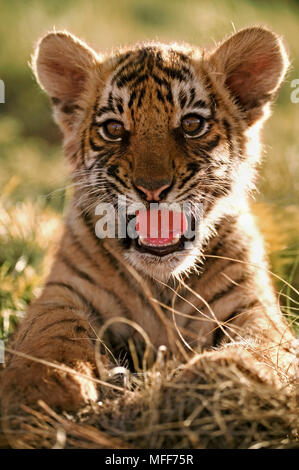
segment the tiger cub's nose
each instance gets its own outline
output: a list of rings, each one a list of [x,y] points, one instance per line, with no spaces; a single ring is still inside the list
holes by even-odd
[[[147,201],[158,201],[164,197],[167,189],[170,188],[171,184],[172,183],[168,182],[163,184],[156,182],[158,183],[150,184],[136,184],[136,188],[141,192],[143,193],[143,197],[145,196]],[[163,195],[161,194],[164,193]]]

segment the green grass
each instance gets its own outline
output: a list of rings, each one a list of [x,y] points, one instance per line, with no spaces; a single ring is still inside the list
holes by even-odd
[[[62,156],[59,131],[52,120],[49,102],[37,85],[28,64],[37,39],[50,29],[67,29],[86,40],[95,48],[103,51],[132,42],[150,39],[185,41],[200,45],[211,45],[236,29],[253,24],[264,24],[284,36],[292,61],[292,67],[274,108],[274,115],[266,125],[264,134],[265,154],[257,197],[257,210],[268,245],[273,271],[299,289],[299,244],[298,240],[299,222],[299,144],[298,140],[299,106],[291,103],[290,96],[291,91],[290,82],[295,78],[299,78],[299,58],[298,37],[299,1],[229,0],[225,1],[177,0],[115,0],[106,1],[61,0],[11,0],[0,2],[0,40],[1,46],[0,78],[6,83],[6,103],[0,105],[0,337],[7,336],[23,313],[32,297],[37,294],[45,267],[45,255],[49,252],[52,237],[68,198],[65,190],[58,190],[66,185],[67,175]],[[290,315],[296,314],[299,305],[282,296],[286,311]],[[278,280],[277,289],[296,300],[295,292]]]

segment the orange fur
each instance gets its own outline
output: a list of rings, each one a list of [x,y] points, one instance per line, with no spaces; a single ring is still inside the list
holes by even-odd
[[[184,348],[197,352],[217,347],[218,352],[210,352],[220,364],[223,357],[232,360],[239,343],[248,350],[248,358],[266,363],[272,375],[271,364],[276,363],[275,373],[282,381],[292,361],[291,346],[293,335],[282,317],[268,272],[262,241],[249,210],[248,199],[254,185],[257,164],[260,156],[259,131],[267,108],[287,71],[288,59],[281,41],[273,32],[257,27],[246,29],[234,35],[213,50],[200,50],[187,46],[146,43],[119,51],[108,57],[98,55],[82,42],[65,32],[51,33],[40,40],[33,59],[33,68],[41,86],[53,100],[55,117],[64,134],[64,147],[76,188],[56,257],[42,294],[33,305],[14,338],[13,348],[26,354],[68,366],[91,377],[97,377],[94,345],[97,338],[95,332],[107,321],[115,320],[105,332],[104,341],[117,358],[133,338],[138,353],[142,354],[144,347],[139,333],[131,327],[135,323],[143,329],[154,350],[164,343],[173,353],[185,355]],[[119,239],[100,240],[94,233],[95,218],[94,209],[98,201],[111,202],[117,192],[136,202],[141,198],[138,184],[154,190],[166,183],[171,188],[163,200],[170,203],[185,199],[195,205],[201,201],[204,208],[198,236],[189,248],[160,257],[136,251],[132,243],[125,247]],[[4,371],[2,397],[5,413],[13,412],[23,402],[34,404],[41,397],[52,406],[75,408],[86,401],[98,399],[94,381],[89,385],[80,378],[13,355]],[[194,110],[203,117],[204,132],[193,139],[182,133],[181,118]],[[121,121],[128,141],[108,141],[103,134],[103,118]],[[102,350],[105,369],[111,367],[113,360]],[[125,317],[131,324],[120,322],[119,317]],[[224,342],[233,342],[232,346],[223,347]],[[175,312],[175,325],[170,313]]]

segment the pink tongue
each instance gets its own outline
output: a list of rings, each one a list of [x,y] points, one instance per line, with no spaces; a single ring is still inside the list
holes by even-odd
[[[152,210],[136,211],[136,230],[139,236],[143,238],[143,242],[153,245],[167,245],[171,243],[176,236],[181,236],[188,228],[187,218],[183,212],[177,212],[165,210],[154,209]]]

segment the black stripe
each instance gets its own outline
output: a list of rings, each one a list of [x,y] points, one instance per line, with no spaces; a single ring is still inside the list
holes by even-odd
[[[113,191],[117,194],[122,194],[122,195],[124,194],[116,184],[109,180],[107,182],[107,186],[111,188],[109,189],[115,190]],[[117,207],[116,204],[115,207]],[[113,203],[114,205],[114,202]]]
[[[136,55],[128,62],[121,67],[113,77],[111,82],[112,84],[119,79],[121,80],[124,76],[123,73],[130,68],[137,68],[137,66],[143,66],[138,68],[140,70],[144,69],[145,63],[144,65],[144,60],[146,55],[146,51],[145,50],[141,50],[138,55],[136,59]]]
[[[207,301],[208,304],[211,305],[223,297],[227,295],[236,288],[239,288],[240,286],[239,284],[244,282],[245,279],[243,275],[241,278],[236,281],[234,279],[233,281],[228,287],[222,290],[215,294],[212,298]]]
[[[121,75],[117,78],[116,83],[116,84],[120,89],[124,87],[125,85],[129,83],[133,80],[137,78],[139,73],[143,70],[143,66],[142,68],[137,69],[126,75]]]
[[[186,81],[187,79],[186,75],[190,77],[191,73],[186,67],[181,69],[186,73],[184,75],[181,71],[162,64],[162,61],[156,61],[156,64],[159,69],[163,72],[170,78],[173,80],[176,79],[180,82]]]
[[[224,196],[228,194],[231,189],[232,182],[229,180],[227,181],[222,181],[221,184],[217,185],[211,193],[210,196],[213,197],[217,198],[220,196]]]
[[[137,108],[140,108],[141,105],[146,92],[145,88],[142,88],[139,95],[137,106]]]
[[[65,319],[64,319],[52,322],[46,325],[46,326],[39,330],[39,333],[42,333],[46,331],[50,328],[54,326],[56,326],[60,324],[67,323],[77,323],[80,321],[76,318],[67,318]]]
[[[118,57],[117,64],[117,66],[119,66],[130,57],[131,53],[132,52],[128,52]]]
[[[98,269],[98,265],[86,250],[85,248],[78,239],[71,226],[68,223],[67,227],[70,234],[73,240],[73,242],[76,246],[84,255],[87,260],[97,269]]]
[[[114,112],[115,112],[114,105],[114,98],[112,92],[110,92],[108,98],[108,102],[107,106]]]
[[[64,304],[60,304],[52,305],[52,303],[50,308],[47,304],[43,304],[43,305],[46,309],[47,310],[40,314],[36,317],[34,317],[20,339],[18,340],[18,344],[21,345],[29,332],[32,328],[34,323],[42,317],[48,315],[51,310],[56,309],[64,309],[73,310],[77,311],[79,309],[75,307],[70,305]],[[54,323],[56,324],[62,322],[67,321],[69,321],[65,319]],[[38,331],[41,332],[45,330],[43,329]],[[77,320],[79,319],[75,320],[73,321],[79,321]],[[73,320],[68,320],[71,321]]]
[[[233,311],[223,323],[231,323],[231,321],[241,313],[258,305],[258,301],[255,300],[248,305],[246,306],[239,307]],[[219,327],[214,331],[213,336],[213,346],[215,347],[220,346],[225,336],[225,332],[224,333],[223,329],[225,330],[228,328],[226,325],[222,325],[222,328]]]
[[[72,306],[74,305],[54,303],[49,304],[45,303],[47,304],[43,304],[46,306],[47,312],[49,312],[53,310],[76,310],[76,307]]]
[[[228,229],[219,240],[216,245],[213,249],[212,251],[212,255],[216,256],[217,254],[223,247],[228,240],[229,239],[231,239],[231,236],[235,227],[234,228],[231,224],[230,226],[229,224]],[[213,259],[215,259],[214,257]],[[217,259],[219,259],[218,257]]]
[[[57,340],[57,339],[62,341],[65,342],[73,342],[79,340],[76,338],[71,338],[65,335],[56,335],[50,338],[53,340]]]
[[[122,88],[133,81],[138,77],[140,73],[142,73],[144,69],[144,65],[142,65],[135,69],[131,72],[123,75],[119,77],[116,81],[116,85],[121,89]],[[147,75],[144,76],[147,77]],[[140,75],[143,76],[145,75]]]
[[[46,287],[55,286],[64,288],[75,294],[81,301],[90,311],[92,314],[96,315],[97,319],[97,321],[101,321],[102,324],[102,318],[100,313],[90,301],[81,293],[75,288],[71,285],[68,284],[64,282],[51,281],[46,283]]]
[[[215,147],[219,145],[220,140],[220,136],[218,133],[213,139],[202,146],[205,151],[207,152],[212,151]]]
[[[230,317],[227,319],[231,319],[235,317],[242,312],[245,311],[249,310],[257,306],[257,305],[261,305],[259,301],[255,299],[250,304],[240,307],[236,308],[233,313],[231,313]]]
[[[182,66],[180,63],[179,65],[180,69],[190,78],[193,78],[193,75],[190,69],[184,65]]]
[[[195,90],[193,87],[190,91],[190,98],[188,104],[188,106],[192,106],[191,105],[194,100],[195,96]]]
[[[192,171],[196,172],[199,171],[200,167],[200,166],[197,162],[193,161],[195,162],[189,162],[187,165],[187,169],[188,171]]]
[[[181,182],[178,187],[178,189],[182,189],[189,180],[197,173],[200,167],[198,163],[194,162],[190,163],[188,163],[187,168],[187,169],[189,172],[188,176],[185,177]]]
[[[224,340],[225,334],[224,332],[226,329],[224,325],[223,324],[222,328],[219,327],[214,331],[213,336],[213,347],[215,347],[220,346],[223,340]],[[231,319],[232,321],[233,316],[229,316],[226,321],[226,322],[230,322]],[[224,331],[223,330],[224,328]]]
[[[197,107],[206,108],[207,110],[209,109],[205,101],[200,99],[196,101],[193,105],[193,107]]]
[[[216,96],[214,92],[212,93],[210,93],[209,97],[212,104],[214,108],[219,107],[219,100]],[[211,86],[212,88],[212,83]]]
[[[204,272],[203,273],[207,274],[209,269],[211,265],[220,260],[221,258],[217,257],[217,254],[222,250],[224,245],[229,241],[235,241],[233,236],[235,228],[235,217],[228,217],[225,221],[221,220],[221,222],[217,224],[215,228],[217,232],[216,239],[216,244],[205,254],[213,256],[209,257],[205,260]],[[235,261],[227,260],[222,260],[225,264],[221,266],[220,270],[215,273],[215,277],[219,272],[224,271],[229,264],[233,264]]]
[[[206,161],[210,161],[210,154],[204,149],[202,144],[201,143],[197,145],[196,144],[195,142],[192,142],[192,153],[199,157],[203,158]]]
[[[191,172],[184,178],[183,179],[178,187],[178,190],[184,189],[183,188],[187,182],[189,182],[192,177],[194,176],[195,172]],[[196,184],[194,184],[187,189],[190,190],[196,186],[197,184],[197,182],[193,182]],[[180,196],[185,193],[183,192],[184,193],[180,193]]]
[[[99,165],[99,163],[103,164],[102,160],[101,163],[99,160],[100,156],[101,158],[101,153],[98,153],[96,156],[96,158],[94,162],[89,166],[86,168],[90,171],[95,170],[93,169]]]
[[[119,182],[123,185],[122,186],[126,188],[126,189],[130,189],[129,188],[126,183],[122,180],[118,174],[119,169],[118,165],[110,165],[107,170],[107,175],[114,178]]]
[[[46,315],[49,315],[49,310],[47,310],[32,319],[27,327],[27,328],[23,334],[22,334],[21,338],[18,339],[18,346],[20,346],[23,342],[27,336],[27,335],[31,330],[33,326],[34,323],[42,317]]]
[[[164,103],[164,98],[160,90],[157,88],[156,91],[158,100],[163,103]]]
[[[130,96],[129,102],[128,103],[128,107],[131,108],[135,99],[137,94],[136,89],[134,89]]]
[[[180,52],[174,51],[175,53],[179,58],[181,60],[186,63],[189,63],[189,57],[185,54]]]
[[[165,83],[166,81],[167,85],[168,85],[168,84],[165,79],[162,79],[155,74],[153,73],[151,76],[156,83],[160,86],[162,86],[164,84],[166,87]]]
[[[84,223],[87,227],[90,233],[95,240],[97,244],[100,244],[100,240],[99,239],[96,235],[94,229],[93,223],[88,213],[84,211],[82,211],[80,215]]]
[[[104,114],[108,112],[114,112],[114,108],[110,106],[104,106],[102,107],[98,110],[97,115],[99,117]]]
[[[120,114],[123,114],[124,110],[122,104],[118,103],[117,106],[117,108]]]
[[[148,80],[149,77],[148,74],[142,74],[144,75],[140,75],[133,83],[131,83],[130,87],[133,88],[137,86],[147,80]]]
[[[227,120],[225,119],[224,118],[222,122],[225,129],[227,141],[228,141],[230,155],[232,159],[233,156],[233,146],[231,138],[231,126]]]
[[[158,77],[154,72],[151,76],[153,79],[160,87],[165,86],[169,92],[171,90],[171,86],[169,82],[164,78],[162,78]]]
[[[232,261],[222,260],[221,258],[209,258],[205,260],[205,264],[204,268],[202,272],[202,278],[207,277],[207,279],[205,279],[205,282],[208,282],[210,278],[211,279],[213,278],[215,279],[222,273],[230,266],[234,264],[234,262]],[[211,270],[212,266],[215,262],[220,260],[221,259],[222,262],[220,267],[213,273],[209,275],[209,273]]]
[[[181,109],[183,109],[187,101],[187,97],[184,91],[182,89],[179,94],[179,100]]]
[[[179,194],[180,199],[184,194],[188,193],[194,188],[198,186],[198,181],[193,182],[188,188],[187,188],[182,192]],[[188,179],[189,181],[189,176]]]
[[[76,275],[82,279],[87,281],[93,285],[96,285],[96,283],[88,274],[81,270],[70,261],[64,254],[60,252],[59,255],[59,259],[61,259],[63,263],[67,265],[69,269],[71,269]]]
[[[213,83],[212,83],[211,79],[208,74],[205,74],[204,77],[205,85],[209,93],[209,100],[212,107],[211,112],[212,110],[213,115],[215,115],[216,109],[219,105],[219,100],[216,96],[216,95]]]
[[[90,134],[89,136],[89,143],[93,151],[98,152],[102,151],[100,150],[105,150],[105,147],[101,146],[103,145],[98,145],[94,143],[92,138]]]
[[[166,99],[172,106],[173,102],[173,97],[171,89],[169,89],[167,94],[166,95]]]

